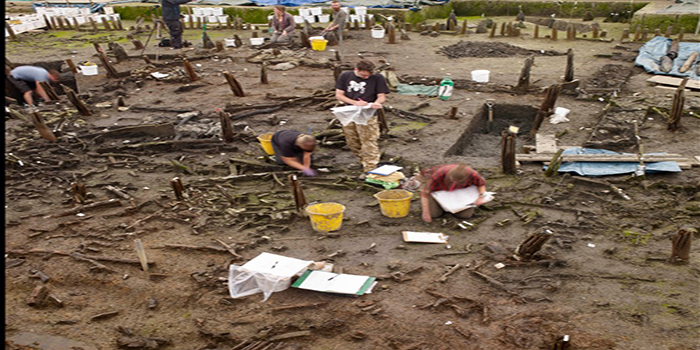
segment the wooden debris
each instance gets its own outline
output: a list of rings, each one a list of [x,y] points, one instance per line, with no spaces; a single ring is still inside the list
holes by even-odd
[[[43,119],[40,115],[38,111],[33,111],[32,114],[31,119],[36,129],[38,130],[41,137],[52,142],[56,142],[57,139],[53,132],[46,126]]]
[[[516,142],[517,134],[511,132],[508,128],[502,132],[501,147],[501,167],[504,174],[514,175],[516,172]]]
[[[458,109],[458,107],[456,106],[454,106],[450,108],[450,110],[447,115],[447,119],[458,119],[457,115]]]
[[[556,41],[558,38],[558,32],[556,28],[552,28],[551,35],[550,39]]]
[[[680,69],[679,70],[680,73],[683,73],[687,71],[693,64],[696,60],[699,54],[698,52],[693,52],[684,63]]]
[[[532,258],[543,246],[553,235],[552,231],[545,227],[532,234],[516,248],[516,252],[517,256],[524,260],[528,260]]]
[[[91,116],[92,112],[88,108],[86,105],[77,95],[71,88],[65,85],[61,84],[61,86],[65,93],[69,101],[75,106],[81,116]]]
[[[77,203],[84,204],[86,200],[87,191],[84,183],[76,182],[75,182],[71,184],[71,188],[70,189],[73,196],[73,200]]]
[[[136,50],[140,50],[144,49],[144,45],[143,44],[140,40],[136,39],[132,40],[132,42],[134,46],[135,51]]]
[[[219,239],[214,239],[214,241],[215,241],[221,245],[231,254],[237,259],[243,259],[243,257],[236,252],[235,247],[235,243],[234,245],[230,245],[226,243]]]
[[[43,285],[37,285],[33,290],[27,299],[27,305],[31,307],[40,307],[44,305],[47,299],[49,293],[49,289]]]
[[[519,79],[517,85],[512,89],[518,93],[525,93],[528,91],[530,84],[530,74],[532,66],[534,62],[534,55],[527,58],[521,71]]]
[[[569,48],[567,52],[567,57],[565,74],[564,79],[565,82],[570,82],[574,80],[574,54],[573,49]]]
[[[110,312],[106,312],[91,316],[90,319],[90,321],[104,320],[105,319],[111,318],[118,315],[119,313],[119,311],[108,311]]]
[[[19,41],[17,36],[8,21],[5,22],[5,27],[12,41]]]
[[[575,176],[572,178],[575,180],[602,185],[610,188],[614,194],[626,200],[631,200],[631,197],[630,197],[623,192],[620,188],[604,180],[591,179]]]
[[[296,174],[290,174],[288,177],[293,198],[295,203],[295,207],[298,213],[302,214],[304,213],[304,209],[308,203],[302,188],[301,183]]]
[[[312,334],[311,331],[298,331],[296,332],[291,332],[278,335],[269,338],[269,341],[276,341],[295,338],[302,337],[310,336]]]
[[[225,78],[235,96],[240,97],[244,97],[245,95],[241,85],[240,84],[233,76],[233,75],[228,72],[223,72]]]
[[[266,64],[262,64],[261,66],[260,77],[261,84],[267,84],[269,83],[268,79],[267,68]]]
[[[50,84],[49,82],[45,82],[41,81],[43,82],[39,82],[39,84],[46,93],[49,99],[49,101],[57,101],[60,99],[59,98],[56,92]]]
[[[443,283],[447,281],[448,277],[454,273],[458,270],[464,266],[460,264],[456,264],[456,265],[452,267],[449,271],[441,276],[438,280],[438,282]]]
[[[111,78],[116,78],[120,77],[117,71],[113,66],[103,51],[102,51],[98,53],[98,56],[102,64],[105,68],[107,72],[107,76]]]
[[[672,253],[669,262],[679,264],[688,264],[690,257],[690,251],[692,239],[692,235],[698,231],[694,228],[688,227],[682,227],[678,232],[672,239]]]
[[[544,174],[546,177],[550,177],[556,174],[558,171],[563,161],[561,156],[563,151],[563,149],[558,149],[554,155],[553,155],[549,164]]]
[[[540,107],[536,115],[531,132],[531,137],[535,136],[545,118],[549,116],[553,113],[554,106],[561,90],[561,84],[552,84],[546,89],[545,94],[545,98]]]
[[[680,129],[681,121],[681,117],[683,112],[683,108],[685,101],[685,87],[688,81],[688,78],[684,78],[674,94],[672,107],[669,115],[668,124],[668,130],[673,131],[677,131]]]
[[[316,302],[314,303],[309,303],[290,305],[277,307],[270,309],[270,312],[274,314],[279,312],[291,310],[302,309],[313,308],[317,308],[321,306],[327,305],[327,302]]]

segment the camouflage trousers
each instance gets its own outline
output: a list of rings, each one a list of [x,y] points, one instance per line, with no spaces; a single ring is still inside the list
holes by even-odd
[[[378,140],[380,135],[380,128],[377,116],[373,116],[366,125],[359,125],[353,122],[343,127],[343,132],[348,146],[351,150],[360,160],[365,172],[375,169],[379,163],[380,157],[380,153],[378,144]]]

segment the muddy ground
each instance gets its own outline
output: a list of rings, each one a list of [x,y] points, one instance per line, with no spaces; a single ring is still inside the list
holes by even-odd
[[[380,141],[384,161],[397,161],[410,173],[420,167],[449,162],[466,162],[480,170],[497,199],[477,210],[470,229],[461,229],[451,215],[427,225],[421,221],[417,199],[407,219],[383,218],[372,195],[380,190],[357,183],[358,172],[346,168],[356,160],[338,137],[328,136],[314,161],[331,172],[302,182],[308,200],[340,202],[347,207],[342,229],[332,236],[313,232],[307,219],[295,216],[284,170],[268,163],[254,135],[290,128],[317,133],[325,130],[331,120],[327,92],[332,92],[334,53],[302,50],[289,55],[305,56],[304,65],[285,71],[268,70],[269,85],[260,84],[260,64],[245,60],[259,52],[247,45],[219,52],[187,50],[180,54],[189,58],[201,79],[188,85],[179,62],[168,49],[149,47],[147,53],[160,55],[154,70],[137,58],[114,65],[128,77],[108,80],[105,75],[77,77],[80,93],[95,115],[81,117],[66,100],[39,108],[58,138],[57,142],[44,141],[28,121],[6,117],[6,349],[114,349],[119,348],[230,349],[245,342],[267,349],[550,349],[559,337],[570,335],[572,349],[700,350],[698,295],[700,262],[695,248],[687,265],[668,264],[672,237],[682,225],[700,226],[700,177],[697,167],[674,174],[649,174],[644,178],[621,176],[604,178],[631,197],[630,201],[615,195],[608,186],[577,180],[575,176],[544,177],[540,163],[524,163],[515,177],[499,173],[498,135],[476,127],[472,136],[463,134],[474,118],[485,118],[484,100],[494,98],[499,129],[512,121],[527,129],[532,112],[543,100],[542,88],[562,81],[566,56],[536,56],[532,72],[533,89],[523,96],[498,91],[515,84],[526,56],[449,58],[439,53],[440,48],[464,40],[477,47],[490,41],[511,44],[528,50],[575,51],[576,76],[584,92],[563,92],[556,104],[572,110],[569,124],[542,124],[541,133],[558,135],[558,144],[576,146],[615,139],[607,148],[635,153],[633,120],[638,120],[645,152],[670,152],[692,157],[700,154],[698,109],[697,93],[688,92],[681,131],[667,132],[663,117],[646,111],[650,107],[670,108],[672,92],[645,85],[649,76],[631,62],[640,44],[533,39],[530,24],[521,38],[489,38],[484,34],[425,36],[409,32],[411,40],[389,45],[365,31],[353,32],[339,49],[343,64],[352,65],[358,57],[389,62],[397,75],[470,79],[470,70],[490,69],[492,83],[457,90],[448,101],[429,99],[430,106],[413,112],[429,119],[387,113],[391,131]],[[264,251],[304,259],[331,262],[345,272],[379,277],[374,293],[355,298],[294,289],[279,292],[263,303],[260,295],[230,299],[226,285],[228,265],[245,263]],[[120,31],[109,36],[72,32],[23,35],[21,43],[8,43],[7,58],[14,63],[63,60],[97,61],[90,40],[118,40],[132,57],[138,54]],[[509,257],[528,234],[547,227],[555,233],[535,263],[518,263]],[[403,243],[401,230],[444,232],[450,236],[450,247]],[[321,97],[295,102],[268,113],[240,117],[250,105],[271,104],[316,93]],[[234,115],[235,142],[222,142],[217,107]],[[86,205],[117,199],[98,208],[77,207],[69,188],[75,182],[86,184]],[[386,105],[405,110],[428,98],[390,94]],[[26,299],[41,284],[56,298],[31,308]],[[133,242],[140,239],[152,264],[146,274],[138,264]],[[246,97],[234,97],[221,72],[230,71],[243,86]],[[186,187],[185,200],[176,201],[169,180],[179,176]],[[169,73],[177,79],[158,82],[146,76],[153,70]],[[442,117],[453,105],[459,108],[457,121]],[[437,280],[458,263],[463,266],[441,283]],[[209,31],[214,40],[232,36],[231,32]],[[242,258],[236,258],[216,240],[232,245]],[[198,43],[199,31],[187,30],[185,38]],[[518,140],[518,147],[535,143],[523,134]],[[612,34],[620,31],[623,25],[603,24]],[[300,337],[278,340],[279,336],[301,331]],[[283,310],[277,308],[304,304],[310,306]],[[290,59],[271,57],[271,65]],[[128,109],[116,107],[120,95]],[[135,35],[145,43],[148,32]],[[122,128],[149,124],[135,131]],[[246,41],[251,32],[238,31]],[[119,263],[103,257],[127,259]],[[494,278],[490,282],[473,271]]]

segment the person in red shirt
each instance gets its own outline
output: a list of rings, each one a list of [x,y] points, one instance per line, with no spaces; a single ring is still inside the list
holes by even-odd
[[[440,205],[431,195],[432,192],[441,191],[452,191],[465,188],[472,186],[477,186],[480,196],[474,204],[478,206],[484,203],[484,198],[486,190],[486,183],[483,177],[471,167],[464,164],[445,164],[421,170],[421,176],[424,181],[423,187],[421,191],[421,197],[422,219],[426,222],[432,222],[432,219],[444,215],[444,210]],[[471,217],[474,212],[474,208],[469,208],[454,214],[456,217],[464,219]]]

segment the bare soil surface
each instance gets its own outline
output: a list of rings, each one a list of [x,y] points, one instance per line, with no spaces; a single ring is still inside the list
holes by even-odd
[[[554,125],[545,120],[539,132],[558,135],[558,145],[581,146],[587,142],[626,139],[609,145],[616,151],[636,152],[633,124],[637,120],[644,152],[669,152],[691,157],[700,155],[700,98],[688,91],[681,131],[669,132],[663,117],[648,111],[653,107],[670,109],[673,92],[646,85],[649,76],[627,59],[602,56],[621,51],[631,58],[638,44],[534,39],[529,24],[520,38],[488,38],[486,34],[423,36],[411,31],[410,40],[391,45],[365,31],[351,31],[349,40],[324,52],[255,50],[247,45],[218,52],[196,49],[178,53],[148,44],[153,66],[147,66],[120,31],[108,37],[81,32],[51,32],[23,35],[21,43],[8,43],[7,58],[14,63],[98,60],[90,40],[117,40],[133,58],[114,65],[123,78],[106,78],[104,66],[97,76],[76,76],[80,95],[95,114],[82,117],[64,97],[38,109],[58,141],[43,140],[30,121],[5,116],[6,176],[6,256],[5,299],[6,349],[465,349],[552,349],[557,340],[568,334],[572,349],[700,350],[699,301],[700,256],[694,248],[688,265],[670,264],[671,239],[682,226],[700,226],[700,177],[697,166],[679,173],[605,177],[601,183],[591,183],[570,175],[545,177],[540,163],[523,163],[516,176],[500,174],[499,131],[516,122],[527,131],[529,115],[543,102],[543,88],[563,81],[565,56],[537,56],[531,73],[532,93],[519,95],[486,88],[516,85],[525,56],[448,58],[437,51],[466,39],[472,48],[507,44],[520,50],[562,52],[574,48],[576,76],[585,92],[562,92],[556,105],[571,109],[570,122]],[[429,119],[388,114],[390,132],[380,140],[383,162],[398,162],[408,176],[422,166],[465,161],[481,172],[497,199],[477,210],[466,230],[450,215],[428,224],[422,222],[417,197],[406,219],[383,218],[373,194],[381,190],[356,181],[359,171],[346,169],[356,161],[331,123],[334,51],[339,50],[343,65],[350,67],[359,58],[389,62],[397,74],[470,79],[471,70],[490,69],[490,82],[482,88],[456,90],[448,101],[390,93],[387,105],[404,110],[426,100],[431,104],[414,112]],[[277,292],[265,303],[260,295],[231,299],[226,284],[230,264],[244,263],[263,252],[332,263],[347,273],[379,277],[373,293],[355,298],[294,289]],[[335,234],[314,233],[307,218],[296,216],[285,171],[267,160],[255,136],[288,128],[325,134],[313,162],[331,171],[301,182],[310,202],[337,202],[346,206],[343,228]],[[532,262],[513,260],[514,249],[531,234],[548,228],[554,234]],[[403,243],[402,230],[442,232],[450,236],[450,246]],[[495,100],[495,129],[465,133],[475,118],[484,118],[486,98]],[[236,140],[223,142],[217,108],[230,112]],[[133,239],[141,239],[151,264],[145,273],[138,261]],[[242,84],[246,97],[234,97],[222,73],[229,72]],[[295,67],[288,70],[268,70],[269,84],[259,82],[262,61],[271,68],[290,61]],[[27,299],[40,285],[52,296],[31,307]],[[189,82],[182,67],[182,56],[192,63],[200,80]],[[177,176],[185,186],[185,200],[177,200],[170,185]],[[73,183],[83,183],[87,192],[82,205],[70,190]],[[213,41],[232,36],[231,31],[209,30]],[[458,120],[442,118],[454,105],[459,108]],[[186,30],[186,39],[196,43],[202,32]],[[518,147],[535,143],[524,134],[518,138]],[[171,75],[160,82],[149,76],[153,71]],[[619,197],[608,184],[613,184],[632,199]],[[460,268],[440,282],[440,278],[459,263]],[[145,44],[148,31],[134,35]],[[602,25],[613,33],[621,24]],[[220,242],[235,248],[234,257]],[[252,32],[238,31],[245,41]]]

